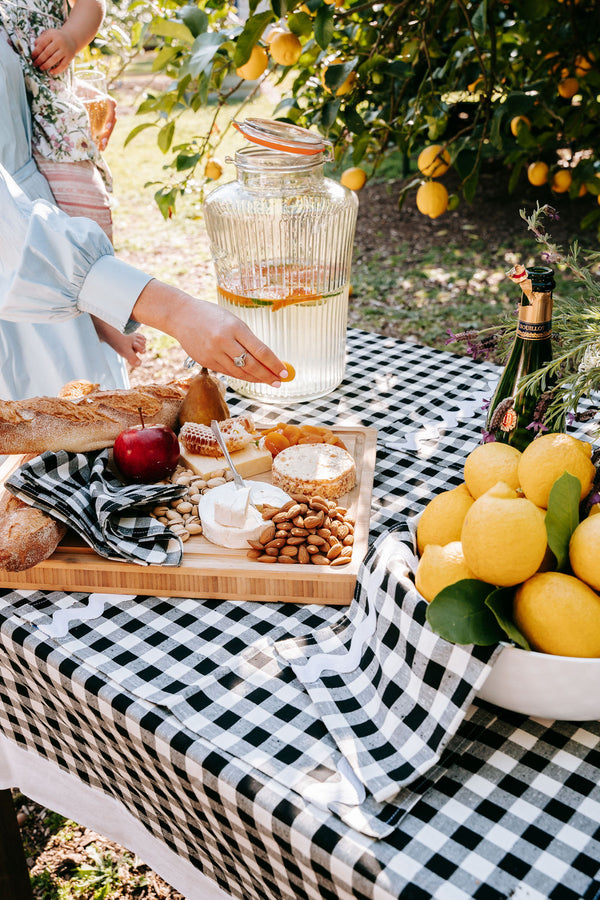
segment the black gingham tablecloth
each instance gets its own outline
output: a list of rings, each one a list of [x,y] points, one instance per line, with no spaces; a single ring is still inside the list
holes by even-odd
[[[596,898],[600,891],[600,723],[553,723],[532,719],[475,702],[437,763],[391,798],[375,802],[346,764],[310,693],[303,689],[291,667],[283,666],[273,646],[294,636],[307,638],[341,620],[345,612],[331,607],[205,600],[5,591],[0,592],[0,730],[8,738],[123,803],[153,835],[237,898],[443,898]],[[481,405],[497,375],[493,368],[458,356],[353,330],[349,332],[347,373],[343,384],[333,395],[302,407],[296,415],[325,423],[361,424],[378,428],[378,450],[370,535],[375,542],[421,509],[434,493],[461,480],[465,455],[478,443],[482,421]],[[255,406],[239,398],[237,408],[259,412],[262,420],[280,420],[285,410]]]

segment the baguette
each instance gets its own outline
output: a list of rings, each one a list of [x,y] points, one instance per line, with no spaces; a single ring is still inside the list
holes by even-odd
[[[111,447],[119,433],[127,428],[140,423],[140,408],[145,424],[161,423],[176,430],[179,409],[186,393],[184,388],[177,385],[146,385],[135,389],[107,391],[93,390],[73,400],[51,397],[39,397],[18,401],[0,401],[0,454],[37,454],[47,451],[87,452]]]
[[[16,572],[31,568],[51,556],[67,530],[65,525],[57,521],[43,511],[28,505],[5,489],[0,492],[0,569],[12,572]]]

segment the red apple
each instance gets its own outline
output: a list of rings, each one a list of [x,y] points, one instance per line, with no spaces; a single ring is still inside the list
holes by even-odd
[[[172,429],[162,424],[145,425],[140,411],[141,424],[126,429],[119,434],[114,443],[113,454],[114,460],[124,478],[133,482],[153,483],[168,477],[175,469],[179,461],[180,451],[178,439]]]

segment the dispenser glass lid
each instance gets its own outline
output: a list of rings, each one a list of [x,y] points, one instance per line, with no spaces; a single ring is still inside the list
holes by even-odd
[[[242,135],[252,142],[277,151],[305,155],[326,154],[326,158],[330,158],[332,145],[331,143],[317,134],[299,126],[264,118],[249,118],[241,122],[234,121],[233,125]]]

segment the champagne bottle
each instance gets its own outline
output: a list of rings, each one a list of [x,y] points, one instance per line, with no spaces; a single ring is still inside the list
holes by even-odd
[[[531,426],[534,421],[536,409],[541,397],[541,389],[525,392],[520,389],[520,380],[552,360],[551,334],[552,330],[552,292],[555,284],[553,270],[546,266],[525,267],[520,264],[507,273],[509,278],[520,287],[522,292],[518,315],[518,323],[514,344],[489,407],[485,430],[498,441],[509,443],[521,451],[534,439],[536,432]],[[551,430],[562,430],[556,426]]]

